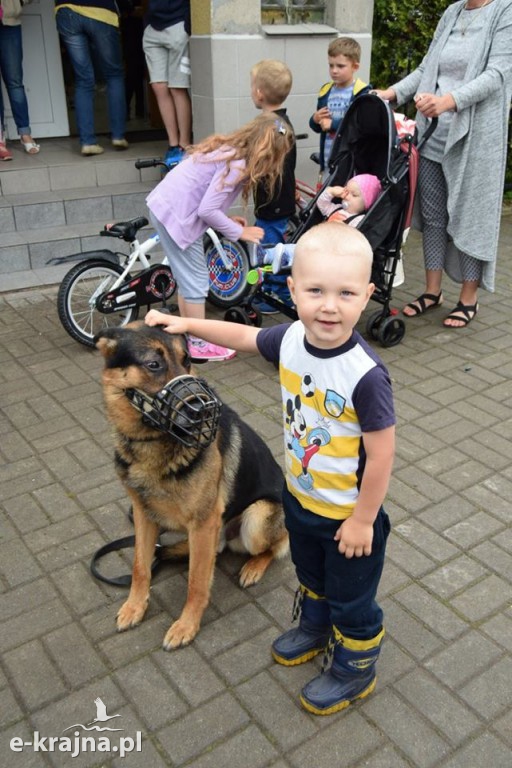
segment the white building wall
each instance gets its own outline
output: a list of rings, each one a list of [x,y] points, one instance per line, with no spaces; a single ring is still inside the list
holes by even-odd
[[[213,0],[210,5],[210,28],[217,30],[211,34],[194,34],[194,18],[190,49],[192,68],[192,94],[194,125],[194,140],[199,140],[214,132],[228,132],[253,118],[256,113],[250,97],[250,69],[258,61],[265,58],[279,59],[287,63],[292,72],[294,80],[292,91],[286,104],[290,118],[297,133],[309,133],[308,139],[298,142],[298,176],[310,182],[316,180],[317,168],[309,159],[310,154],[318,149],[319,139],[308,127],[309,118],[315,109],[318,90],[328,79],[327,50],[330,41],[340,35],[348,35],[358,40],[362,48],[360,77],[367,82],[369,78],[371,53],[371,26],[373,15],[373,0],[332,0],[328,3],[327,18],[329,25],[285,26],[261,27],[260,0]]]

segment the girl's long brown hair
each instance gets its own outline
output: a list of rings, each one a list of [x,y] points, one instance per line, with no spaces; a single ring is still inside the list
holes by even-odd
[[[294,136],[290,126],[273,113],[265,113],[238,129],[228,134],[215,134],[188,148],[188,153],[192,155],[205,155],[223,147],[226,147],[226,177],[229,173],[231,161],[245,159],[245,168],[241,175],[243,201],[247,203],[250,193],[258,183],[264,183],[270,199],[273,195],[276,185],[282,176],[285,157],[293,146]],[[203,158],[207,163],[211,158]]]

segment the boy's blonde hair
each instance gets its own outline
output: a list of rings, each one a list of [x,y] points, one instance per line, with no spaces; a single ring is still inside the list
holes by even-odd
[[[252,189],[258,184],[263,183],[270,198],[273,194],[276,184],[282,177],[284,161],[293,144],[294,139],[292,131],[288,125],[273,113],[264,113],[245,125],[229,134],[214,134],[188,149],[190,155],[203,155],[200,159],[206,162],[218,162],[220,157],[206,158],[204,156],[221,148],[226,148],[226,154],[222,159],[226,164],[225,177],[229,174],[232,161],[241,159],[245,161],[245,167],[241,176],[242,185],[242,198],[246,204]]]
[[[366,237],[358,230],[344,223],[338,222],[324,222],[307,230],[298,240],[294,254],[293,266],[302,260],[308,260],[316,257],[321,258],[325,252],[344,258],[350,259],[357,258],[363,261],[368,271],[368,282],[370,281],[373,259],[373,251]]]
[[[292,85],[293,80],[291,71],[285,63],[279,60],[265,59],[254,65],[251,69],[251,75],[254,84],[262,93],[265,100],[269,106],[277,106],[283,103],[289,95]]]
[[[349,37],[339,37],[329,43],[328,52],[328,56],[333,57],[340,55],[343,55],[354,63],[359,64],[361,59],[361,46],[357,41]]]

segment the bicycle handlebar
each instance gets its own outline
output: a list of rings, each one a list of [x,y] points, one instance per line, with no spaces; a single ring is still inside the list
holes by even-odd
[[[161,160],[162,159],[156,158],[144,160],[136,160],[134,164],[137,169],[150,168],[161,166],[167,167],[166,163]]]

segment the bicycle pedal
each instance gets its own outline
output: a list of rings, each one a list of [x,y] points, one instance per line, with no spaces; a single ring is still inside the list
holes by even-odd
[[[177,311],[178,310],[178,306],[176,304],[172,304],[168,306],[164,306],[160,308],[159,309],[160,312],[166,314],[171,314]]]

